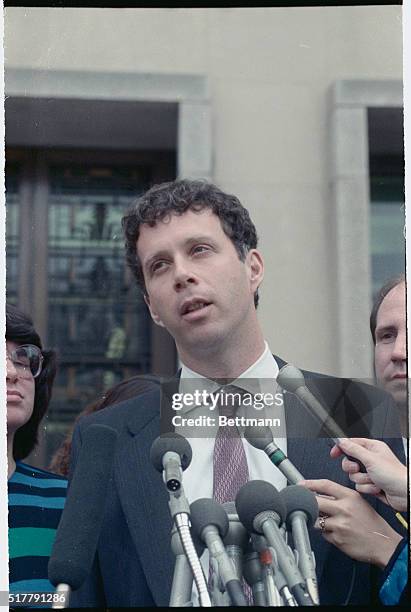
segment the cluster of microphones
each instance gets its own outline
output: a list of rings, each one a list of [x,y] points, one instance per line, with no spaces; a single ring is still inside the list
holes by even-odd
[[[245,606],[252,604],[261,606],[300,605],[315,605],[319,603],[314,557],[310,544],[308,529],[318,517],[318,506],[314,493],[300,486],[292,484],[280,492],[270,483],[260,480],[251,480],[239,490],[235,500],[221,504],[210,498],[198,499],[189,505],[182,486],[182,472],[190,464],[192,452],[189,442],[177,433],[169,433],[156,438],[151,449],[151,462],[162,473],[165,485],[168,489],[170,511],[174,521],[172,548],[175,555],[175,564],[170,601],[170,607],[191,605],[194,581],[200,606]],[[246,437],[254,446],[268,448],[273,444],[271,431],[267,428],[251,428],[246,431]],[[206,547],[209,554],[210,575],[205,574],[199,559]],[[284,455],[283,463],[292,465]]]
[[[311,548],[308,529],[318,517],[318,505],[314,493],[296,484],[304,478],[274,442],[271,430],[267,427],[250,427],[244,433],[247,442],[266,453],[290,484],[280,492],[270,483],[260,480],[251,480],[240,489],[235,499],[221,505],[211,498],[198,499],[190,505],[184,493],[183,472],[191,462],[192,450],[188,440],[176,433],[163,434],[154,441],[150,455],[153,466],[161,473],[169,495],[169,507],[174,526],[170,535],[175,562],[170,599],[170,607],[189,606],[193,604],[193,592],[197,593],[199,606],[280,606],[319,605],[319,600],[314,555]],[[65,602],[52,604],[54,608],[68,607],[69,593],[80,588],[91,571],[104,518],[105,503],[112,474],[118,434],[108,426],[96,424],[86,428],[49,564],[49,578],[59,593],[67,594]],[[289,364],[280,371],[278,381],[283,388],[299,395],[313,416],[323,423],[327,421],[331,437],[345,436],[305,386],[301,372]],[[209,571],[207,576],[199,559],[207,548],[209,555]]]

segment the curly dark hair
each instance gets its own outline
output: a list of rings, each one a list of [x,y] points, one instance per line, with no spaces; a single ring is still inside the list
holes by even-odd
[[[140,224],[146,224],[152,227],[158,222],[172,214],[181,215],[188,210],[200,211],[208,207],[219,218],[223,230],[233,243],[241,261],[245,259],[246,255],[249,250],[257,247],[258,239],[256,229],[247,211],[236,196],[227,194],[213,184],[203,180],[192,180],[182,179],[156,185],[138,198],[122,219],[122,225],[125,237],[126,260],[142,290],[146,295],[146,288],[141,263],[137,252]],[[256,291],[254,297],[255,306],[258,306],[258,292]]]
[[[374,344],[376,344],[376,338],[375,333],[376,329],[378,312],[381,305],[383,301],[390,291],[400,284],[405,282],[405,274],[402,273],[392,277],[388,280],[383,285],[378,292],[374,301],[373,306],[370,317],[370,329]]]
[[[34,327],[33,322],[30,318],[17,308],[10,304],[6,304],[6,340],[14,342],[18,344],[32,344],[41,349],[44,358],[40,375],[35,380],[35,393],[33,411],[32,415],[28,422],[18,429],[14,436],[13,447],[13,455],[15,460],[24,459],[34,448],[38,440],[38,431],[41,420],[46,413],[51,397],[53,384],[56,373],[56,353],[52,350],[43,350],[40,338]]]

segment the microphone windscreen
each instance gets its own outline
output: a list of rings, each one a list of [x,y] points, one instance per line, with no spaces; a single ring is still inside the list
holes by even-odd
[[[175,452],[180,456],[182,469],[185,470],[190,465],[192,458],[192,449],[190,444],[186,438],[175,432],[167,432],[169,433],[162,434],[154,440],[150,450],[150,459],[155,469],[161,473],[163,470],[163,465],[162,460],[166,452]]]
[[[318,503],[315,494],[311,491],[299,485],[292,485],[284,488],[281,492],[281,496],[285,504],[287,511],[287,523],[290,527],[290,516],[293,511],[303,511],[307,516],[307,525],[312,526],[318,517],[319,510],[318,507]]]
[[[253,524],[256,516],[261,513],[267,511],[275,511],[280,517],[281,523],[285,520],[286,514],[286,509],[279,493],[275,487],[266,481],[260,480],[252,480],[245,484],[238,492],[235,502],[239,519],[250,533],[256,532]]]
[[[244,436],[251,445],[258,449],[263,450],[271,443],[273,442],[273,436],[271,431],[269,427],[255,426],[248,426],[244,432]]]
[[[117,438],[117,432],[113,429],[104,425],[96,424],[90,426],[84,433],[78,460],[69,489],[64,509],[62,514],[48,566],[48,576],[52,584],[66,583],[74,590],[79,588],[91,570],[104,516],[106,498],[113,465],[113,461]]]
[[[197,500],[190,505],[190,519],[193,531],[201,540],[203,530],[206,526],[213,525],[217,528],[221,538],[225,537],[228,531],[229,526],[229,522],[227,514],[223,507],[219,503],[212,499],[206,498],[202,498]]]

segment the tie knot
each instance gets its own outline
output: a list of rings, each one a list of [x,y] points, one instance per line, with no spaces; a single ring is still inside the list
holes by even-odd
[[[232,385],[230,385],[221,388],[218,392],[218,401],[219,413],[224,416],[230,417],[234,416],[238,409],[242,404],[242,397],[245,392],[244,390]]]

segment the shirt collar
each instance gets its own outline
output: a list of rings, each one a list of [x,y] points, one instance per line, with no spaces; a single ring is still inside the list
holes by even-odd
[[[265,383],[260,379],[270,379],[270,381],[276,380],[279,370],[278,365],[268,346],[267,342],[265,342],[263,352],[258,359],[237,378],[230,383],[230,385],[238,387],[253,394],[261,391],[261,384]],[[201,391],[205,390],[208,393],[213,393],[221,388],[221,384],[197,373],[182,363],[182,365],[179,388],[179,393],[194,393],[196,389]],[[182,413],[188,412],[196,408],[195,407],[183,407]]]

